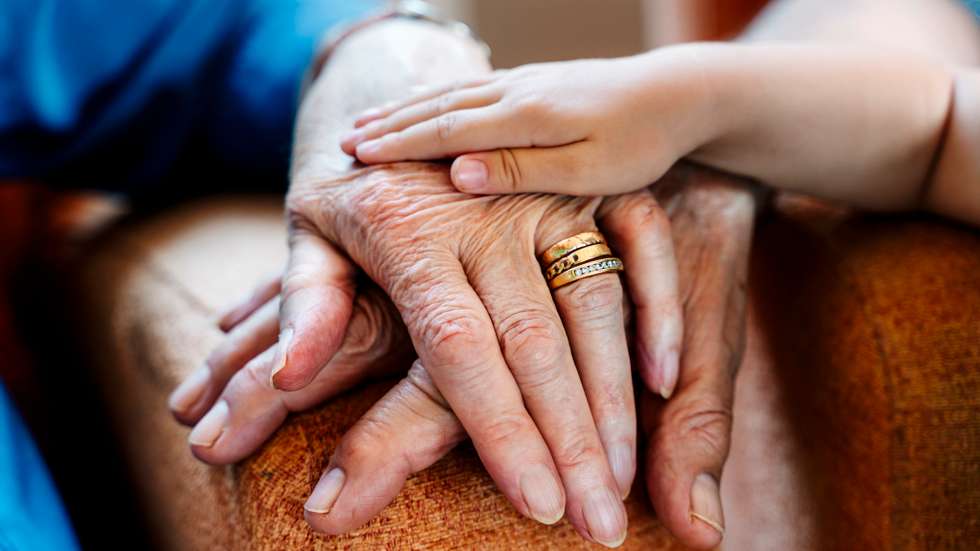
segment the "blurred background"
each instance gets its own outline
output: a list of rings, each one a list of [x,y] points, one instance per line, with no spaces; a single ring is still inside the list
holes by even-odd
[[[766,0],[577,0],[573,2],[566,0],[434,0],[435,4],[450,17],[467,22],[493,49],[494,66],[504,68],[531,62],[573,59],[585,57],[610,57],[634,54],[650,48],[694,36],[721,39],[749,20]]]
[[[452,17],[467,22],[488,43],[492,45],[495,67],[509,67],[529,62],[568,59],[594,56],[603,57],[626,55],[640,51],[650,41],[647,26],[648,14],[652,13],[652,4],[660,0],[579,0],[572,2],[561,0],[541,0],[530,2],[523,0],[495,0],[491,2],[476,0],[439,0],[434,3]]]

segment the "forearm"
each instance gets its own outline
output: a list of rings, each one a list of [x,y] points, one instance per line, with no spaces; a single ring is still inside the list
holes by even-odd
[[[941,149],[937,154],[934,169],[921,194],[922,207],[942,215],[980,226],[980,69],[959,71],[956,75],[950,115]]]
[[[294,186],[297,181],[321,181],[350,172],[354,160],[342,152],[339,146],[340,136],[352,127],[355,114],[366,109],[407,95],[413,86],[463,79],[488,71],[489,67],[481,49],[473,42],[433,23],[403,20],[389,20],[372,25],[353,34],[339,45],[311,86],[301,106],[296,125],[291,178]],[[316,93],[311,93],[313,88],[319,88]]]
[[[741,42],[780,41],[862,44],[901,49],[933,57],[952,66],[967,67],[980,65],[980,28],[961,3],[953,0],[932,1],[902,0],[883,2],[872,0],[855,0],[845,3],[816,0],[781,0],[773,3],[737,40]],[[980,78],[975,70],[957,71],[946,135],[936,159],[931,177],[922,183],[921,206],[935,212],[975,224],[980,223],[980,170],[977,152],[980,148],[980,109]]]
[[[839,1],[817,0],[774,0],[735,41],[742,42],[783,42],[863,45],[899,49],[933,57],[954,65],[975,65],[980,63],[980,30],[973,17],[959,0],[855,0]]]
[[[802,45],[690,45],[706,76],[700,84],[711,88],[711,102],[704,114],[713,118],[715,130],[690,157],[714,167],[751,177],[782,190],[795,191],[842,201],[873,209],[903,209],[917,207],[942,141],[951,106],[954,79],[948,69],[928,59],[892,53]]]

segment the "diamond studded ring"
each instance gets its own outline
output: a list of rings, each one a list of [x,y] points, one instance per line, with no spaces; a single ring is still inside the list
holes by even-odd
[[[548,281],[549,287],[554,290],[579,280],[606,273],[624,271],[624,266],[622,260],[615,257],[610,257],[589,261],[575,266],[559,274]]]

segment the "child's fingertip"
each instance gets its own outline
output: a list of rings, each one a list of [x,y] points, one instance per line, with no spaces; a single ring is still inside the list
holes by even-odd
[[[381,144],[379,140],[375,139],[375,140],[366,141],[356,145],[355,150],[355,154],[358,159],[364,162],[370,162],[372,156],[376,156],[381,150]]]

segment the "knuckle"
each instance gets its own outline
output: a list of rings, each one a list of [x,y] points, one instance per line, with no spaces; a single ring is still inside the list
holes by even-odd
[[[450,140],[453,136],[458,119],[455,113],[450,112],[440,115],[436,120],[437,136],[439,140],[445,142]]]
[[[548,98],[535,95],[529,95],[517,100],[513,110],[514,124],[519,125],[527,135],[532,144],[560,141],[567,131],[567,127],[570,122],[566,113],[555,108],[553,101],[549,101]],[[581,169],[581,162],[578,169]]]
[[[512,149],[502,149],[497,152],[499,170],[494,173],[498,175],[499,181],[507,190],[516,191],[522,187],[524,180],[519,158]]]
[[[551,378],[557,372],[556,367],[562,357],[565,340],[563,330],[550,312],[542,308],[529,308],[506,317],[500,324],[499,335],[504,354],[513,369],[520,369],[522,378],[542,379],[538,382]]]
[[[529,420],[525,414],[514,412],[499,415],[484,427],[482,429],[479,436],[484,445],[493,447],[502,446],[512,446],[516,443],[522,441],[521,437],[522,433],[526,430],[529,424]]]
[[[662,446],[676,446],[679,438],[685,445],[694,446],[702,453],[717,457],[724,457],[728,455],[732,417],[731,408],[711,399],[701,399],[687,403],[669,412],[665,423],[671,430],[660,431],[661,438],[668,438],[670,442],[659,442]]]
[[[640,228],[645,232],[652,232],[659,235],[670,235],[671,227],[670,219],[656,200],[649,196],[645,195],[638,197],[627,204],[624,217],[627,222],[627,227]]]
[[[381,416],[368,414],[361,418],[352,430],[344,438],[338,450],[345,461],[350,464],[372,464],[379,455],[384,456],[388,447],[387,443],[391,441],[393,426]]]
[[[601,449],[601,445],[596,438],[592,438],[582,432],[567,439],[559,445],[555,457],[556,465],[560,472],[568,470],[574,470],[587,465],[595,463],[602,460],[603,454]]]
[[[623,292],[622,287],[617,276],[610,274],[604,274],[595,277],[591,277],[559,289],[558,298],[570,316],[574,316],[574,321],[578,323],[606,326],[611,323],[622,324],[622,311]]]
[[[386,457],[386,461],[400,462],[405,472],[411,473],[420,471],[443,456],[465,436],[461,427],[455,420],[447,407],[435,403],[427,391],[416,386],[407,378],[385,397],[390,398],[395,404],[386,404],[381,408],[388,409],[392,417],[399,419],[397,427],[382,420],[378,421],[385,427],[386,438],[391,443],[395,437],[401,438],[390,446],[391,453]]]
[[[434,100],[433,110],[436,115],[439,115],[447,113],[453,103],[454,97],[453,93],[447,93],[440,96]]]
[[[549,115],[550,109],[550,105],[548,101],[535,95],[528,95],[515,101],[514,111],[521,119],[540,120],[545,118]]]
[[[422,315],[419,328],[419,337],[428,347],[433,359],[438,363],[451,364],[462,366],[480,364],[473,359],[487,348],[485,335],[481,334],[483,323],[475,314],[466,309],[443,304],[431,308]]]
[[[374,461],[381,457],[387,462],[395,464],[400,471],[407,474],[421,470],[440,458],[464,436],[461,426],[454,419],[425,370],[417,361],[405,379],[397,385],[362,418],[344,441],[342,447],[344,460],[352,463]],[[421,438],[413,438],[406,433],[425,435]]]

